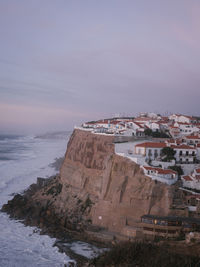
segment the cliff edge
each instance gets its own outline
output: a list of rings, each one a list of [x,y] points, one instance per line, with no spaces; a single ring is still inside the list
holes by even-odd
[[[76,230],[81,231],[86,229],[90,225],[102,227],[114,232],[123,233],[126,226],[135,227],[140,220],[140,216],[145,214],[164,215],[170,215],[170,207],[172,203],[174,186],[169,186],[165,184],[152,180],[144,174],[139,166],[132,161],[128,159],[115,154],[114,143],[114,137],[101,134],[94,134],[88,131],[75,129],[68,143],[64,161],[60,171],[60,175],[39,186],[32,186],[23,196],[17,195],[7,204],[3,206],[2,210],[8,212],[12,217],[25,219],[27,224],[43,226],[55,225],[55,228]]]

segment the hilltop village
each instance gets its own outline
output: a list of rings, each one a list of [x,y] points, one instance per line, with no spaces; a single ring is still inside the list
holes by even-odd
[[[115,152],[120,155],[128,158],[140,165],[146,175],[165,183],[172,184],[176,182],[180,177],[182,180],[183,186],[188,188],[200,190],[200,171],[199,167],[200,159],[200,118],[177,114],[173,114],[167,117],[155,114],[156,113],[141,113],[138,117],[132,118],[133,117],[105,119],[97,121],[87,122],[82,125],[83,129],[91,131],[98,134],[115,135]]]
[[[178,114],[173,114],[169,116],[163,116],[153,113],[142,113],[135,118],[131,117],[116,118],[106,119],[84,123],[81,128],[96,134],[111,135],[115,135],[115,153],[123,157],[130,159],[139,165],[145,175],[149,177],[153,180],[161,182],[170,185],[176,185],[182,193],[179,208],[187,211],[184,215],[194,218],[200,216],[200,118],[196,117]],[[148,218],[142,218],[144,221],[148,219],[153,223],[153,215]],[[160,219],[157,217],[155,220],[157,221]]]
[[[90,239],[99,240],[104,240],[112,242],[116,240],[130,240],[152,238],[178,238],[184,236],[185,241],[189,239],[200,241],[200,121],[198,117],[174,114],[167,117],[151,113],[143,113],[137,117],[113,118],[83,123],[80,127],[75,127],[67,146],[66,154],[58,175],[49,180],[39,181],[36,185],[32,185],[25,195],[16,195],[13,199],[3,206],[2,210],[19,219],[25,219],[28,224],[35,225],[55,231],[66,229],[83,233]]]
[[[200,190],[200,118],[178,114],[173,114],[169,116],[163,116],[152,113],[140,113],[138,117],[130,117],[105,119],[97,121],[87,122],[82,125],[82,128],[86,129],[95,133],[102,134],[115,135],[116,139],[115,152],[120,155],[128,158],[140,165],[146,175],[165,183],[172,184],[176,182],[180,177],[185,188]]]

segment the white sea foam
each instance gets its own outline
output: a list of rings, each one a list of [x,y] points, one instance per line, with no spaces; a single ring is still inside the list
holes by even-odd
[[[12,160],[0,160],[0,207],[10,199],[13,197],[12,194],[21,192],[28,187],[31,183],[35,182],[38,176],[43,177],[49,176],[55,174],[55,170],[49,166],[49,163],[53,162],[56,157],[60,157],[64,155],[67,143],[67,139],[42,139],[30,137],[23,137],[15,139],[5,138],[3,143],[0,144],[0,151],[4,150],[6,155],[6,143],[7,141],[8,152],[7,154]],[[44,267],[48,266],[62,266],[70,260],[65,254],[59,253],[57,247],[52,246],[55,240],[45,235],[41,235],[35,231],[33,227],[26,227],[21,223],[10,219],[5,213],[0,213],[0,266],[25,267],[40,266]]]
[[[57,172],[51,167],[50,163],[53,163],[55,158],[58,158],[64,156],[69,136],[64,136],[60,133],[53,135],[49,134],[35,138],[32,136],[9,138],[0,139],[0,207],[13,197],[13,194],[23,192],[28,186],[36,181],[38,177],[47,177],[55,174]],[[58,251],[57,247],[53,247],[55,240],[47,236],[39,234],[39,231],[32,227],[26,227],[21,223],[10,219],[5,213],[0,213],[0,266],[13,267],[33,267],[37,266],[46,267],[63,266],[73,260]],[[102,250],[87,243],[80,241],[66,244],[70,249],[76,253],[84,256],[90,258],[100,253]],[[1,160],[1,155],[5,155],[5,159]]]

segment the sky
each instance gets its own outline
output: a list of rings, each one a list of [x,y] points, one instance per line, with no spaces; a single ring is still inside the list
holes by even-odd
[[[199,0],[97,0],[0,0],[0,132],[15,133],[34,133],[61,130],[69,130],[85,121],[93,120],[118,115],[134,116],[139,112],[149,111],[164,114],[177,112],[192,115],[200,115],[199,101],[200,97],[200,6]]]

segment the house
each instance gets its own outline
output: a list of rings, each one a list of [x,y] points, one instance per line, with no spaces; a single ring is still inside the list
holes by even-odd
[[[199,129],[195,124],[187,123],[178,122],[174,123],[174,126],[179,128],[180,129],[180,133],[182,136],[191,134],[196,133],[200,132],[199,131]]]
[[[85,122],[87,123],[83,123],[82,126],[84,128],[92,128],[92,129],[96,127],[96,122]]]
[[[142,125],[143,128],[145,124],[146,125],[149,121],[155,121],[151,118],[147,117],[138,117],[134,119],[134,122],[138,123]]]
[[[169,129],[168,127],[170,135],[174,138],[176,138],[180,137],[180,132],[181,134],[180,128],[177,126],[171,125],[170,127],[169,125]]]
[[[195,145],[200,144],[200,136],[198,135],[187,135],[189,136],[185,136],[183,140],[185,140],[185,142],[189,145]]]
[[[139,144],[135,145],[135,154],[141,155],[147,158],[145,159],[147,160],[154,160],[161,157],[161,152],[162,148],[166,147],[167,146],[166,143],[162,142],[146,142]]]
[[[96,122],[96,127],[101,127],[109,129],[110,127],[110,120],[104,119],[105,120],[100,120]]]
[[[190,188],[194,189],[195,187],[193,178],[189,175],[185,175],[187,176],[182,176],[181,179],[183,183],[183,187]]]
[[[186,123],[195,123],[196,121],[196,119],[191,116],[189,116],[178,114],[173,114],[169,116],[169,119],[175,121],[175,122]]]
[[[176,153],[175,154],[174,156],[176,160],[176,163],[181,163],[179,164],[186,163],[195,163],[196,159],[197,152],[195,147],[194,149],[194,147],[183,144],[179,145],[171,145],[170,147],[174,149]]]
[[[144,137],[145,135],[144,130],[145,130],[143,126],[139,123],[134,121],[128,121],[130,122],[126,122],[127,128],[132,129],[132,135],[139,137]]]
[[[200,232],[200,219],[196,218],[185,217],[171,216],[166,216],[150,215],[149,214],[141,216],[141,226],[143,229],[143,233],[149,235],[157,236],[170,237],[176,237],[183,233],[192,232],[196,232],[196,231]]]
[[[145,127],[146,126],[152,130],[154,132],[156,132],[160,131],[160,124],[157,122],[147,121],[149,122],[145,123]]]
[[[195,169],[191,175],[184,176],[184,174],[181,178],[181,179],[183,183],[183,187],[194,189],[200,190],[200,168],[196,168],[198,169]]]
[[[145,157],[146,160],[156,160],[161,159],[161,152],[164,147],[170,147],[174,149],[175,153],[174,158],[175,156],[176,163],[182,164],[185,163],[195,163],[196,161],[197,153],[197,149],[194,147],[183,144],[170,144],[169,141],[165,141],[167,142],[146,142],[135,145],[135,154],[141,155]]]
[[[177,172],[170,169],[165,169],[154,167],[147,166],[143,166],[144,174],[150,176],[154,176],[154,178],[157,177],[169,180],[177,180],[178,178],[178,176]]]

